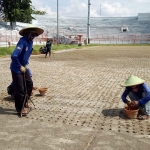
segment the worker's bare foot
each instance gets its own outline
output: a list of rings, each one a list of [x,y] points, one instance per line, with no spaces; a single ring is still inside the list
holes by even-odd
[[[139,115],[138,118],[140,120],[149,120],[150,118],[150,116],[148,115]]]
[[[26,116],[28,113],[28,111],[24,109],[23,109],[19,112],[21,116]]]
[[[31,107],[27,102],[24,107],[27,108],[31,108]]]

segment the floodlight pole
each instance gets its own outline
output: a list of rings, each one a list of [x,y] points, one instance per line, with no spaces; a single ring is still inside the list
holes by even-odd
[[[57,46],[59,43],[59,17],[58,4],[58,0],[57,1]]]
[[[100,17],[101,15],[101,3],[100,5]]]
[[[91,6],[90,0],[88,0],[88,16],[87,29],[87,41],[88,39],[87,43],[90,44],[90,4]]]

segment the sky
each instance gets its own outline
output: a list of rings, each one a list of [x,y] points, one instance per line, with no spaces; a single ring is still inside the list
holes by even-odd
[[[58,3],[59,17],[87,17],[88,15],[88,1],[90,1],[91,5],[90,6],[90,17],[123,17],[134,16],[138,16],[138,13],[150,13],[150,0],[62,0],[58,0]],[[30,0],[32,1],[32,5],[38,10],[44,11],[49,15],[53,16],[57,16],[57,0],[42,0],[44,1],[38,0]]]

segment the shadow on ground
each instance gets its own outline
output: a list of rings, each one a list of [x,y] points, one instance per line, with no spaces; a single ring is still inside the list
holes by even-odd
[[[3,100],[6,101],[14,102],[15,101],[13,97],[9,96],[6,97],[5,96]]]
[[[2,115],[7,114],[7,115],[11,114],[12,115],[16,115],[16,113],[15,109],[11,109],[0,107],[0,114]]]
[[[123,108],[114,108],[112,109],[106,109],[102,110],[102,114],[106,117],[118,117],[124,119],[128,118],[126,116]]]

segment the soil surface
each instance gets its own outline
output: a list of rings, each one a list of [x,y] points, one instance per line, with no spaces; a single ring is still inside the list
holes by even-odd
[[[150,148],[150,120],[142,121],[135,119],[127,119],[124,108],[125,106],[121,99],[121,95],[124,89],[124,88],[119,85],[126,80],[128,76],[132,74],[144,79],[146,83],[150,85],[150,46],[96,46],[98,47],[93,47],[74,50],[69,50],[53,52],[51,58],[45,58],[44,54],[32,56],[31,57],[29,66],[32,72],[33,76],[34,87],[43,88],[48,88],[47,92],[45,96],[40,96],[39,90],[34,90],[31,98],[35,105],[30,113],[25,117],[19,118],[15,110],[14,99],[7,94],[7,87],[12,81],[11,73],[9,67],[11,61],[10,57],[4,58],[0,58],[1,73],[0,82],[0,136],[0,149],[3,150],[57,150],[125,150],[142,150],[140,149],[149,150]]]

